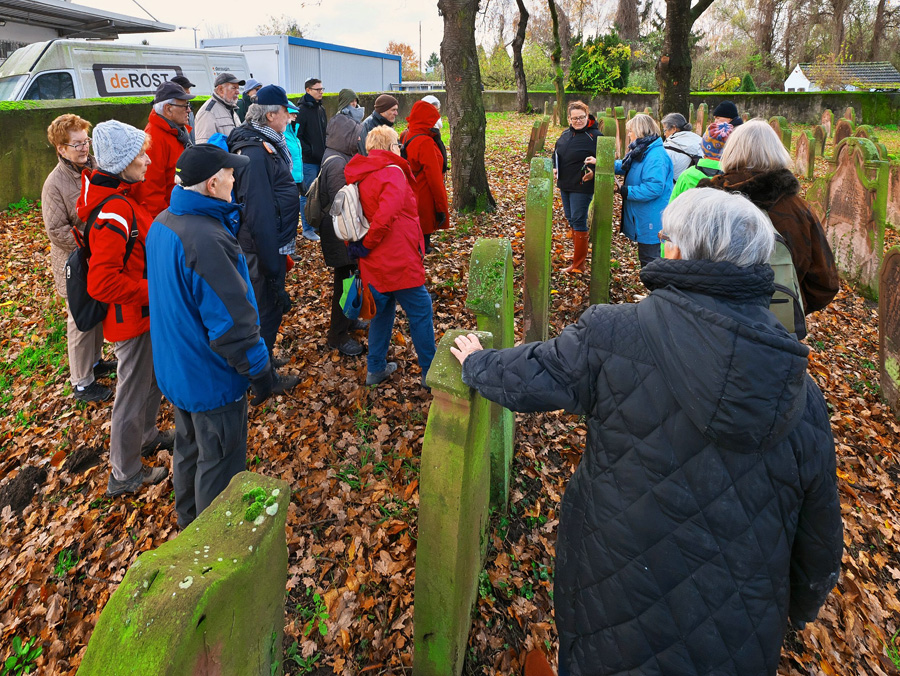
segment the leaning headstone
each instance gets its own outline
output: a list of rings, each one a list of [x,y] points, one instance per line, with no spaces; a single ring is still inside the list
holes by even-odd
[[[815,166],[816,150],[817,144],[811,132],[807,131],[801,131],[797,139],[796,148],[794,156],[794,173],[808,180],[812,180],[814,176]]]
[[[820,157],[824,157],[826,141],[828,137],[828,134],[822,125],[814,125],[813,131],[815,146],[816,156]]]
[[[605,136],[597,138],[597,145],[592,215],[590,228],[592,241],[590,303],[609,303],[611,246],[613,227],[613,201],[615,181],[614,171],[615,159],[615,148],[613,139]]]
[[[470,257],[468,292],[466,306],[475,313],[478,330],[492,333],[494,347],[499,348],[513,347],[514,343],[514,308],[512,250],[509,240],[504,238],[488,239],[477,239]],[[490,403],[490,424],[489,449],[491,469],[491,505],[505,513],[508,504],[509,476],[512,460],[515,419],[512,412],[494,403]]]
[[[549,116],[544,116],[540,121],[540,126],[538,132],[538,136],[535,151],[540,153],[544,150],[548,129],[550,124],[550,120]]]
[[[485,441],[491,433],[488,402],[461,381],[461,365],[449,351],[456,337],[470,331],[450,330],[441,339],[426,381],[434,393],[421,451],[413,627],[414,636],[413,671],[417,676],[458,676],[462,671],[475,600],[487,542],[486,533],[489,511],[490,456]],[[492,334],[476,333],[485,349],[492,347]]]
[[[833,157],[837,157],[837,149],[840,143],[846,138],[852,136],[855,130],[855,126],[853,122],[843,118],[838,120],[835,126],[833,145]]]
[[[825,132],[827,138],[831,137],[834,125],[834,114],[830,109],[826,109],[823,113],[821,119],[821,125]]]
[[[791,130],[785,117],[780,116],[775,116],[770,118],[769,123],[778,136],[785,148],[790,152],[791,150]]]
[[[284,527],[292,490],[286,481],[244,471],[233,478],[227,487],[198,518],[175,538],[139,556],[105,606],[93,632],[78,672],[79,676],[163,676],[232,674],[263,675],[280,673],[288,557]]]
[[[695,130],[701,130],[697,132],[702,134],[702,130],[706,129],[706,126],[709,121],[708,119],[708,107],[706,103],[701,103],[697,108]]]
[[[815,212],[823,217],[823,226],[841,276],[858,289],[866,298],[875,299],[878,293],[878,278],[883,252],[889,169],[887,163],[881,160],[877,149],[869,140],[851,137],[841,142],[836,151],[836,157],[831,160],[834,168],[825,179],[825,190],[811,190],[806,196],[820,203]]]
[[[886,219],[888,224],[894,229],[900,231],[900,159],[891,159],[889,169],[889,177],[888,198],[886,210]]]
[[[895,415],[900,416],[900,248],[894,246],[884,257],[879,278],[879,355],[881,392]]]
[[[530,163],[532,158],[533,158],[537,149],[537,145],[540,132],[541,124],[542,124],[541,120],[537,120],[533,123],[532,127],[526,153],[526,163]]]
[[[626,120],[624,108],[620,106],[615,107],[616,119],[616,135],[618,152],[620,158],[624,158],[627,151],[627,145]]]
[[[844,119],[850,120],[854,125],[861,124],[861,121],[857,118],[854,107],[847,107],[844,114]]]
[[[549,334],[549,310],[551,267],[553,187],[552,178],[552,167],[549,158],[536,158],[532,161],[526,199],[524,259],[524,342],[546,341]]]

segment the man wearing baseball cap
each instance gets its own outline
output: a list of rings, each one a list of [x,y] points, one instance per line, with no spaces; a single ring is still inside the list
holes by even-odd
[[[164,82],[157,89],[147,125],[144,130],[151,140],[147,154],[151,161],[144,182],[136,185],[132,190],[132,197],[146,208],[152,218],[168,206],[171,193],[175,185],[175,164],[186,147],[193,145],[190,136],[191,128],[188,124],[189,102],[194,96],[186,93],[181,86],[173,82]]]
[[[196,116],[196,124],[195,135],[198,143],[206,143],[211,136],[216,133],[221,133],[227,137],[234,128],[240,125],[241,121],[236,113],[236,108],[239,98],[240,88],[247,83],[239,79],[232,73],[221,73],[214,80],[214,92],[210,99],[202,105]]]
[[[237,114],[242,123],[245,118],[247,110],[252,103],[256,102],[257,94],[262,87],[262,83],[252,77],[246,81],[243,93],[237,105]]]
[[[191,89],[197,85],[189,80],[186,76],[181,75],[172,78],[170,81],[175,83],[181,86],[187,94],[191,94]],[[196,143],[194,126],[195,128],[195,117],[193,109],[189,109],[188,126],[192,129],[190,134],[192,143]]]
[[[178,527],[185,528],[226,487],[233,476],[246,468],[248,385],[253,389],[252,405],[259,405],[273,392],[274,378],[266,347],[261,337],[256,302],[250,280],[247,261],[236,238],[240,221],[240,206],[231,201],[235,169],[249,166],[250,158],[231,154],[212,144],[200,144],[186,150],[175,165],[179,183],[173,190],[171,204],[154,221],[146,240],[147,280],[152,320],[151,339],[155,348],[154,365],[159,387],[175,407],[174,486]]]

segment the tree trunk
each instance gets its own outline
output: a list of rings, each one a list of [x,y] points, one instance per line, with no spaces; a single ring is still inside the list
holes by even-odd
[[[849,0],[832,0],[832,16],[833,20],[832,31],[832,52],[836,58],[836,62],[839,62],[842,52],[845,35],[845,28],[844,17],[849,6]]]
[[[878,61],[881,54],[881,44],[885,29],[885,18],[886,0],[879,0],[876,11],[875,21],[873,27],[872,40],[870,48],[869,57],[869,61]]]
[[[619,0],[618,3],[614,23],[622,39],[630,44],[636,42],[639,38],[639,28],[638,3],[634,0]]]
[[[757,15],[754,30],[758,52],[767,64],[771,62],[774,39],[774,22],[776,11],[776,0],[759,0],[757,11]]]
[[[557,118],[560,126],[564,127],[568,125],[566,107],[564,78],[561,63],[562,50],[560,38],[559,23],[557,8],[555,0],[548,0],[552,23],[552,30],[554,42],[554,48],[551,54],[551,60],[553,64],[555,72],[554,78],[557,100]]]
[[[528,96],[527,83],[522,54],[523,45],[525,40],[529,15],[523,0],[516,0],[519,13],[517,29],[512,43],[513,57],[512,63],[516,84],[517,95],[516,100],[518,113],[526,113],[528,108]]]
[[[453,206],[458,211],[493,211],[495,204],[487,180],[485,165],[485,140],[486,120],[482,95],[482,85],[475,36],[475,23],[479,7],[479,0],[439,0],[438,9],[444,20],[444,35],[441,45],[441,58],[444,68],[447,97],[446,109],[450,125],[451,178],[453,189]]]
[[[691,7],[691,0],[666,0],[666,17],[664,39],[662,54],[656,64],[656,78],[660,94],[659,110],[661,116],[673,112],[678,112],[687,117],[689,113],[690,80],[692,67],[690,41],[692,26],[708,7],[712,4],[713,0],[698,0],[697,4]]]

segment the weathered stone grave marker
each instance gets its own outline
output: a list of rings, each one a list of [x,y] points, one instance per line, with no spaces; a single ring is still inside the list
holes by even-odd
[[[852,122],[854,125],[861,124],[861,120],[858,119],[856,115],[854,107],[847,107],[843,116],[846,119]]]
[[[532,161],[526,199],[524,256],[525,263],[524,278],[524,342],[544,341],[548,339],[551,268],[553,189],[552,174],[552,165],[549,158],[536,158]]]
[[[702,135],[705,130],[708,123],[708,107],[706,103],[702,103],[697,107],[695,130],[698,134]]]
[[[769,119],[769,124],[776,133],[779,139],[790,154],[791,148],[791,140],[792,133],[786,119],[782,116],[775,116]]]
[[[630,109],[628,112],[628,118],[629,120],[634,118],[637,113],[637,111],[633,109]]]
[[[615,107],[616,121],[616,137],[619,157],[623,159],[627,151],[628,142],[627,144],[626,121],[625,112],[622,106]]]
[[[888,197],[886,211],[886,221],[896,230],[900,230],[900,159],[892,158],[889,165],[889,178]]]
[[[825,151],[825,146],[828,136],[828,134],[822,125],[815,125],[813,131],[816,155],[819,157],[824,157]]]
[[[483,238],[476,241],[470,259],[468,291],[466,305],[475,313],[478,330],[492,333],[494,347],[499,348],[513,347],[514,343],[514,308],[512,250],[510,243],[506,238],[487,239]],[[490,425],[489,448],[491,468],[491,504],[504,512],[507,508],[515,422],[512,412],[496,404],[490,403]]]
[[[535,154],[537,147],[538,139],[542,122],[540,120],[536,120],[532,126],[526,153],[526,163],[530,163]]]
[[[605,136],[597,138],[596,162],[590,228],[592,242],[590,300],[592,304],[609,303],[611,245],[613,225],[613,210],[615,149],[613,139]]]
[[[688,122],[695,123],[696,120],[695,115],[695,108],[693,103],[689,103],[689,114],[687,120]],[[702,130],[698,131],[698,129],[694,127],[694,132],[702,135]]]
[[[599,121],[601,133],[605,136],[615,139],[617,139],[617,128],[616,121],[613,117],[603,116]]]
[[[900,416],[900,247],[894,247],[885,255],[879,278],[879,355],[881,392],[895,415]]]
[[[839,144],[846,138],[853,136],[856,127],[852,121],[842,118],[837,121],[834,132],[833,149],[833,157],[836,157]]]
[[[427,381],[434,395],[427,421],[420,463],[418,531],[414,596],[414,639],[413,672],[418,676],[458,676],[462,670],[475,600],[486,547],[486,529],[489,511],[490,458],[486,441],[490,433],[489,403],[461,381],[461,365],[449,351],[456,337],[471,331],[449,330],[441,339]],[[484,348],[493,348],[493,337],[489,333],[475,332]]]
[[[80,676],[215,676],[221,674],[267,675],[280,672],[288,556],[285,534],[285,524],[291,492],[288,482],[244,471],[233,478],[228,486],[196,520],[175,538],[138,557],[102,611],[78,672]]]
[[[540,126],[538,132],[538,137],[535,149],[537,153],[544,150],[548,129],[550,124],[550,119],[548,116],[544,116],[540,121]]]
[[[834,125],[834,114],[830,109],[826,109],[822,114],[821,119],[821,125],[825,132],[827,138],[831,137]]]
[[[814,176],[815,166],[816,150],[817,144],[811,132],[802,130],[797,139],[796,148],[794,158],[794,172],[808,180],[812,180]]]

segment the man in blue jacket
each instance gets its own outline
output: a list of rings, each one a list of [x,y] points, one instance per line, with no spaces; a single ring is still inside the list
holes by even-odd
[[[258,313],[247,262],[236,237],[240,220],[240,206],[231,202],[234,169],[248,165],[250,160],[205,143],[191,147],[178,159],[175,172],[181,183],[173,189],[170,206],[155,219],[146,240],[147,273],[152,321],[151,333],[158,386],[175,407],[174,484],[178,527],[186,528],[246,465],[248,403],[247,398],[248,380],[254,394],[252,405],[259,405],[272,394],[276,382],[265,343],[260,335]]]

